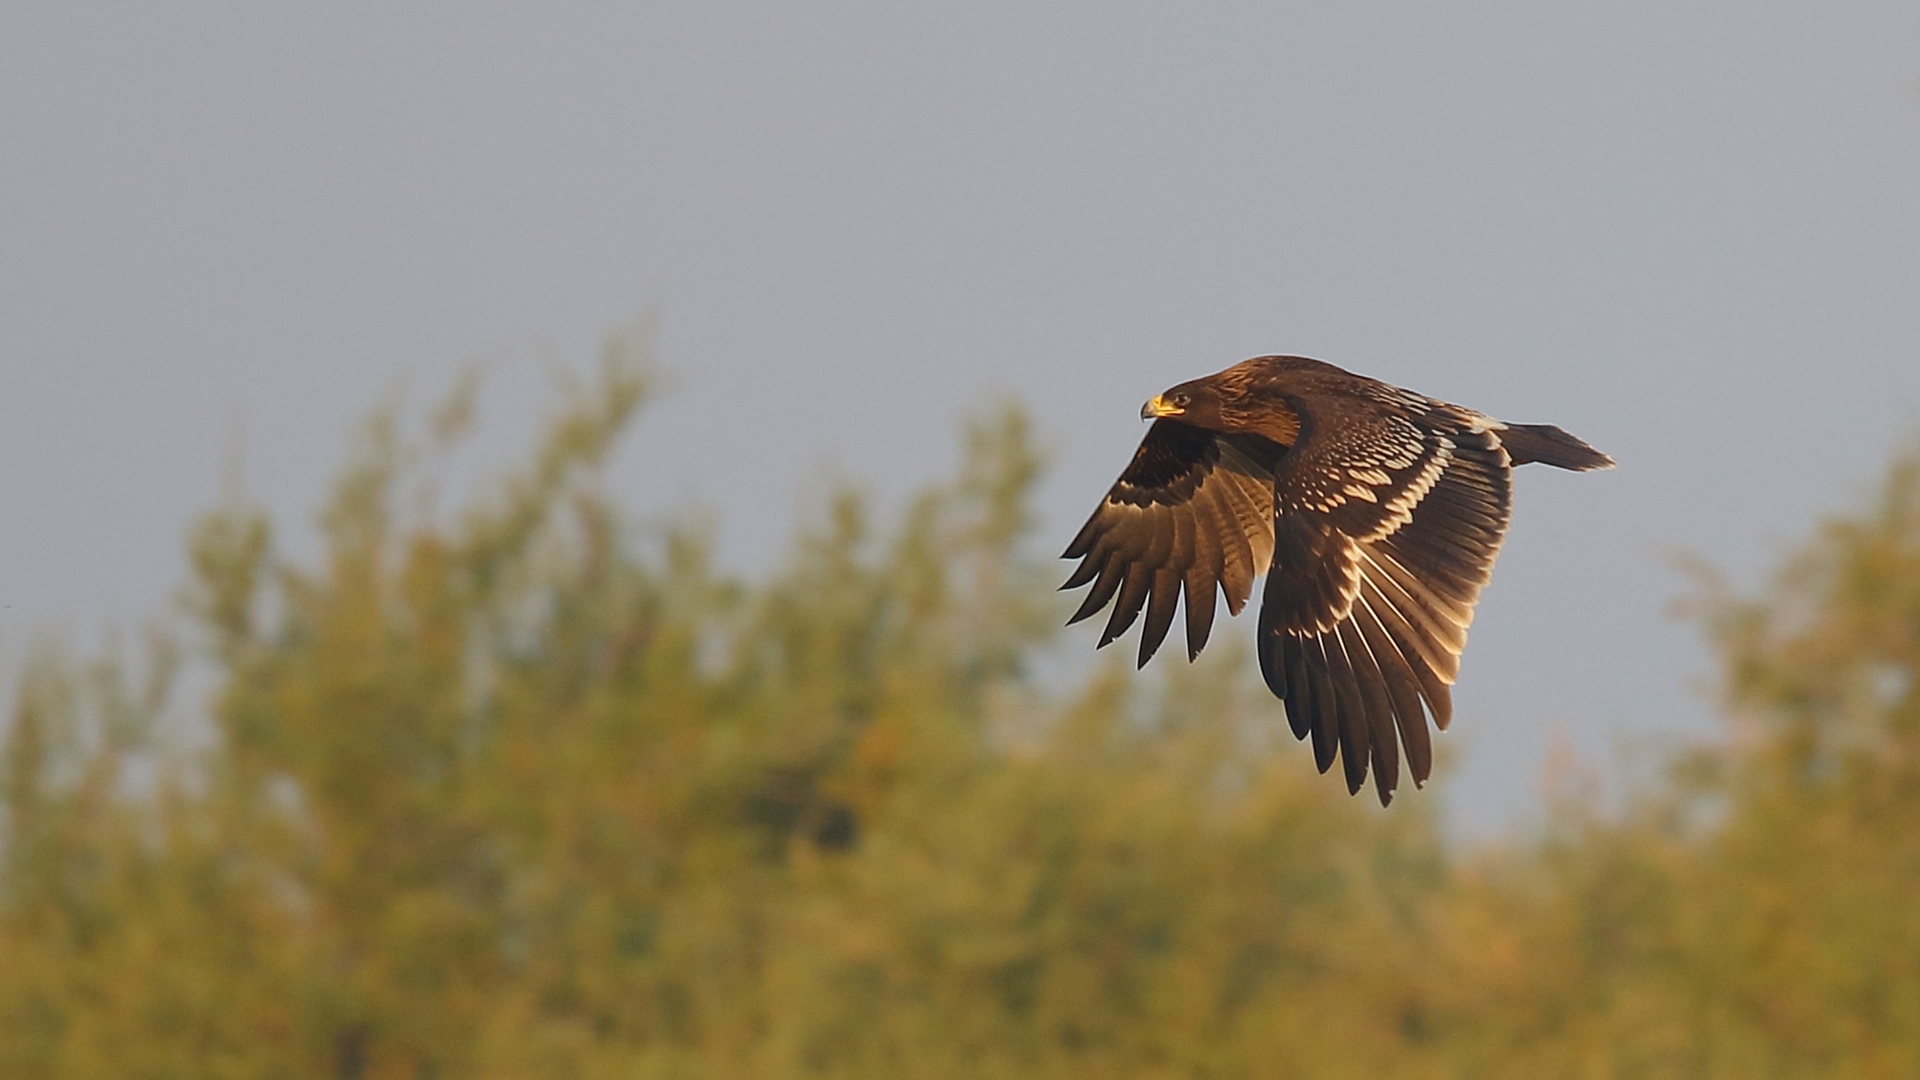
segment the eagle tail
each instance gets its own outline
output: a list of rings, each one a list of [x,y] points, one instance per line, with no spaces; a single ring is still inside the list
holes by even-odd
[[[1553,425],[1511,424],[1497,432],[1514,465],[1538,462],[1569,470],[1580,471],[1609,468],[1615,464],[1612,459],[1576,437]]]

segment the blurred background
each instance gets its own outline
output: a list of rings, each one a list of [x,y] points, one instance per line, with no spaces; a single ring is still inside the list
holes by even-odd
[[[946,11],[852,5],[462,6],[15,6],[0,27],[0,637],[10,690],[0,891],[0,1073],[15,1075],[1911,1076],[1920,1071],[1919,801],[1920,531],[1911,444],[1920,397],[1920,11],[1903,4],[1025,6],[983,3]],[[1055,554],[1127,460],[1146,396],[1266,352],[1302,352],[1512,420],[1559,423],[1620,459],[1610,474],[1521,473],[1515,527],[1475,624],[1438,783],[1383,813],[1338,794],[1246,679],[1248,624],[1223,624],[1204,663],[1134,675],[1091,653],[1097,630],[1056,631]]]

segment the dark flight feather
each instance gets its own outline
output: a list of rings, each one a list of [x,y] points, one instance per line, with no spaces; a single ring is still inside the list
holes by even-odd
[[[1211,629],[1215,592],[1224,594],[1231,612],[1237,613],[1250,595],[1253,581],[1264,572],[1272,551],[1272,464],[1282,450],[1255,437],[1222,436],[1164,419],[1154,424],[1130,465],[1069,546],[1065,557],[1084,560],[1063,589],[1094,582],[1094,588],[1069,622],[1088,618],[1119,596],[1100,641],[1102,647],[1126,631],[1146,604],[1149,613],[1138,659],[1143,666],[1164,639],[1184,589],[1189,659],[1202,649]]]

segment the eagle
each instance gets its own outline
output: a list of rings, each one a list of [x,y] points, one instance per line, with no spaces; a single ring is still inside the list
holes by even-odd
[[[1256,643],[1260,670],[1298,739],[1310,738],[1317,767],[1324,774],[1339,757],[1350,793],[1358,793],[1370,770],[1383,807],[1399,785],[1401,748],[1416,787],[1430,775],[1432,755],[1427,716],[1443,731],[1451,719],[1451,694],[1477,597],[1489,578],[1511,516],[1511,467],[1536,461],[1576,472],[1612,467],[1613,459],[1554,425],[1512,424],[1302,356],[1255,356],[1211,376],[1178,384],[1145,403],[1141,416],[1154,421],[1127,467],[1062,555],[1080,561],[1061,589],[1093,586],[1067,624],[1086,619],[1113,604],[1099,647],[1122,635],[1145,611],[1137,662],[1143,667],[1165,640],[1183,590],[1188,660],[1198,656],[1210,636],[1219,591],[1237,616],[1265,573]]]

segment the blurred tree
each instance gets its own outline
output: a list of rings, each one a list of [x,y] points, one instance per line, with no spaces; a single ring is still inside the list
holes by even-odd
[[[1721,598],[1710,606],[1712,632],[1723,656],[1725,693],[1735,736],[1713,761],[1724,818],[1710,849],[1701,925],[1711,930],[1714,948],[1700,950],[1701,978],[1725,996],[1714,1002],[1714,1027],[1728,1043],[1757,1043],[1748,1060],[1774,1075],[1920,1076],[1920,451],[1919,447],[1895,460],[1868,511],[1831,520],[1785,565],[1766,594],[1750,601]]]
[[[1920,1077],[1920,696],[1920,449],[1896,458],[1872,506],[1827,522],[1756,597],[1742,597],[1707,573],[1696,606],[1719,656],[1729,737],[1677,757],[1664,787],[1638,792],[1618,819],[1605,820],[1580,803],[1563,804],[1539,846],[1486,852],[1454,875],[1440,908],[1438,984],[1429,991],[1429,1013],[1459,1076]]]
[[[1003,407],[967,427],[965,465],[884,529],[854,490],[835,492],[777,572],[751,583],[719,576],[694,523],[636,528],[606,494],[599,470],[652,385],[643,352],[616,340],[594,384],[575,388],[525,466],[462,506],[445,505],[445,463],[472,410],[465,385],[416,437],[392,410],[374,419],[324,514],[325,554],[308,567],[279,555],[270,523],[243,502],[222,507],[193,531],[187,628],[211,683],[212,736],[191,752],[165,721],[176,648],[156,634],[143,660],[78,666],[48,652],[26,672],[0,762],[0,1077],[1885,1077],[1920,1075],[1920,879],[1914,674],[1920,630],[1920,456],[1899,463],[1875,512],[1831,524],[1760,599],[1712,595],[1707,620],[1725,662],[1735,737],[1680,761],[1670,783],[1604,819],[1571,798],[1541,839],[1449,858],[1420,799],[1380,813],[1319,782],[1234,654],[1173,671],[1154,689],[1114,666],[1073,687],[1031,675],[1060,613],[1025,536],[1037,463],[1023,413]]]

